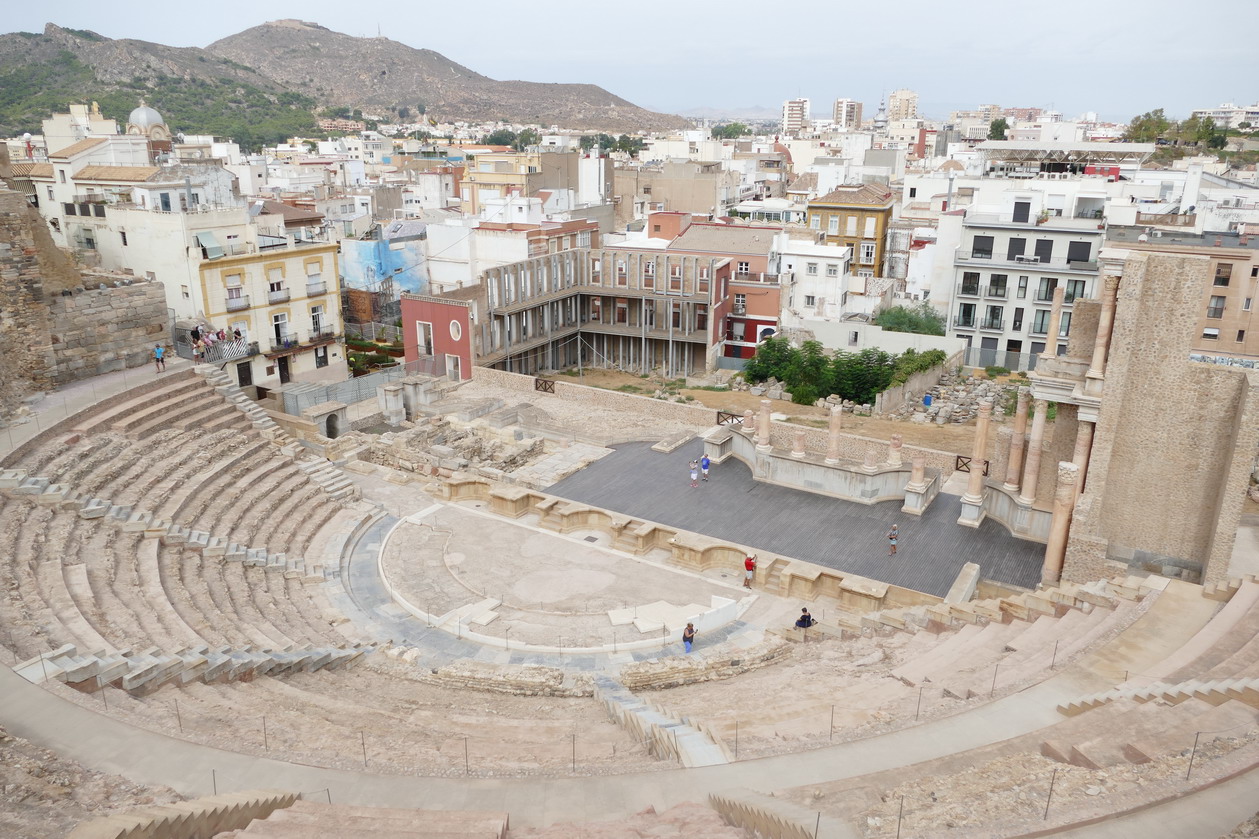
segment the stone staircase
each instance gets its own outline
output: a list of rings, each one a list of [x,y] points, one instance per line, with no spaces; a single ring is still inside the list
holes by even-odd
[[[243,839],[266,837],[270,839],[416,839],[507,839],[508,814],[502,812],[418,810],[323,804],[309,801],[298,801],[290,807],[276,810],[264,819],[255,820],[237,836]]]
[[[1121,699],[1130,699],[1142,703],[1158,700],[1171,704],[1178,704],[1192,698],[1201,699],[1213,705],[1219,705],[1234,699],[1259,709],[1259,677],[1240,677],[1231,679],[1194,680],[1173,684],[1157,682],[1141,687],[1126,688],[1120,687],[1092,694],[1058,706],[1059,712],[1070,717]]]
[[[147,807],[93,819],[79,824],[68,835],[69,839],[168,839],[172,837],[211,837],[223,832],[244,828],[256,819],[263,819],[280,809],[293,805],[298,799],[298,794],[275,790],[261,790],[223,794],[165,805]]]
[[[291,673],[344,668],[355,663],[375,645],[348,644],[336,647],[301,647],[283,651],[220,647],[212,649],[206,646],[192,647],[169,653],[155,647],[140,651],[80,653],[74,645],[65,645],[53,651],[15,665],[14,671],[31,682],[38,684],[54,680],[91,693],[111,684],[135,695],[145,695],[169,683],[248,681],[262,675],[279,676]]]
[[[646,744],[650,753],[658,759],[676,759],[686,768],[725,764],[731,762],[723,745],[713,740],[702,731],[669,715],[658,708],[640,699],[615,680],[606,676],[596,676],[595,681],[595,696],[604,703],[611,717],[620,725],[630,730],[637,739]]]

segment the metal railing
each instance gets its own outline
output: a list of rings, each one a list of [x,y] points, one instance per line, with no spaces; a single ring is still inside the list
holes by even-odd
[[[1002,331],[1004,328],[1004,318],[986,318],[981,321],[979,329],[988,330]]]
[[[270,342],[271,352],[280,352],[326,341],[332,340],[336,335],[335,331],[329,328],[324,328],[317,331],[313,330],[309,332],[303,337],[296,331],[288,332],[281,336],[272,336]]]
[[[373,322],[356,324],[348,323],[344,324],[344,330],[347,337],[359,338],[364,340],[394,342],[402,339],[402,329],[392,324]]]
[[[315,283],[308,282],[306,286],[306,295],[309,297],[321,296],[327,292],[327,286],[324,281],[314,282]]]
[[[290,301],[291,293],[289,289],[279,289],[281,290],[271,291],[268,292],[268,304],[276,304]]]
[[[954,318],[953,324],[955,327],[972,329],[975,325],[975,319],[973,316],[969,317],[959,315]]]
[[[318,404],[331,401],[353,404],[369,399],[376,399],[377,387],[411,375],[424,375],[438,377],[446,375],[445,356],[426,356],[414,361],[401,363],[358,377],[317,387],[304,383],[294,392],[282,389],[275,393],[285,413],[300,416],[305,409]]]
[[[1196,222],[1196,214],[1163,213],[1159,214],[1137,212],[1136,217],[1137,225],[1145,224],[1182,227],[1193,227]]]
[[[1225,311],[1224,307],[1207,307],[1206,317],[1210,319],[1221,319]]]
[[[241,311],[250,308],[250,297],[247,295],[239,297],[226,299],[225,304],[226,311],[231,312]]]
[[[978,283],[974,284],[963,283],[960,288],[959,293],[960,295],[971,296],[980,296],[981,292],[981,287]]]

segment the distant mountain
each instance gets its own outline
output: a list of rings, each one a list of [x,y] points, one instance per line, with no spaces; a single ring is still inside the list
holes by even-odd
[[[422,108],[432,117],[444,121],[480,121],[498,119],[512,122],[619,131],[681,127],[687,122],[677,116],[655,113],[641,108],[594,85],[499,81],[486,77],[431,50],[417,49],[387,38],[354,37],[298,20],[280,20],[257,26],[215,42],[206,48],[210,54],[254,69],[290,89],[307,91],[322,103],[359,108],[367,112],[407,107],[413,111]]]
[[[327,106],[388,113],[403,106],[441,120],[499,120],[621,132],[686,126],[681,117],[647,111],[594,85],[495,81],[430,50],[418,50],[385,38],[356,38],[300,21],[280,21],[257,26],[205,48],[177,48],[138,40],[106,38],[94,32],[47,24],[43,33],[0,34],[0,137],[39,131],[41,120],[75,102],[98,101],[104,114],[123,122],[142,97],[162,114],[173,131],[231,137],[250,148],[316,132],[314,112]]]

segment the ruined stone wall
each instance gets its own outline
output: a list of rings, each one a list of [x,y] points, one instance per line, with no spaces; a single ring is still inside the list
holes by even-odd
[[[35,231],[43,226],[37,215],[32,225],[32,211],[23,195],[0,188],[0,417],[10,414],[20,405],[23,396],[50,386],[54,364],[49,339],[49,314],[47,295]]]
[[[1042,443],[1040,464],[1037,475],[1036,504],[1047,508],[1052,506],[1054,493],[1057,482],[1057,469],[1059,461],[1072,461],[1079,426],[1078,417],[1078,406],[1064,402],[1057,404],[1055,417],[1052,427],[1052,439],[1047,438]]]
[[[1067,579],[1078,579],[1105,566],[1106,557],[1189,579],[1218,579],[1227,570],[1226,543],[1230,552],[1240,513],[1240,501],[1225,503],[1225,499],[1245,493],[1246,469],[1235,465],[1238,459],[1251,464],[1259,441],[1259,410],[1249,403],[1256,395],[1243,372],[1189,362],[1209,261],[1203,257],[1137,254],[1127,261],[1120,285],[1103,398],[1085,493],[1077,507],[1066,567]]]
[[[117,285],[72,292],[69,296],[54,296],[50,302],[50,339],[54,359],[53,382],[62,384],[120,369],[138,367],[150,362],[154,344],[169,344],[167,337],[168,315],[163,284],[153,281],[138,281],[128,285]],[[97,282],[95,278],[88,278],[89,283]]]

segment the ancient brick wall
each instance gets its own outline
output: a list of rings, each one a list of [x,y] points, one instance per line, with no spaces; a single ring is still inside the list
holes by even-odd
[[[152,281],[137,281],[129,285],[116,285],[90,289],[50,298],[50,336],[54,365],[51,377],[55,383],[61,384],[120,369],[142,366],[150,361],[155,343],[169,344],[167,331],[168,315],[163,284]],[[87,283],[98,283],[97,278],[88,278]]]

